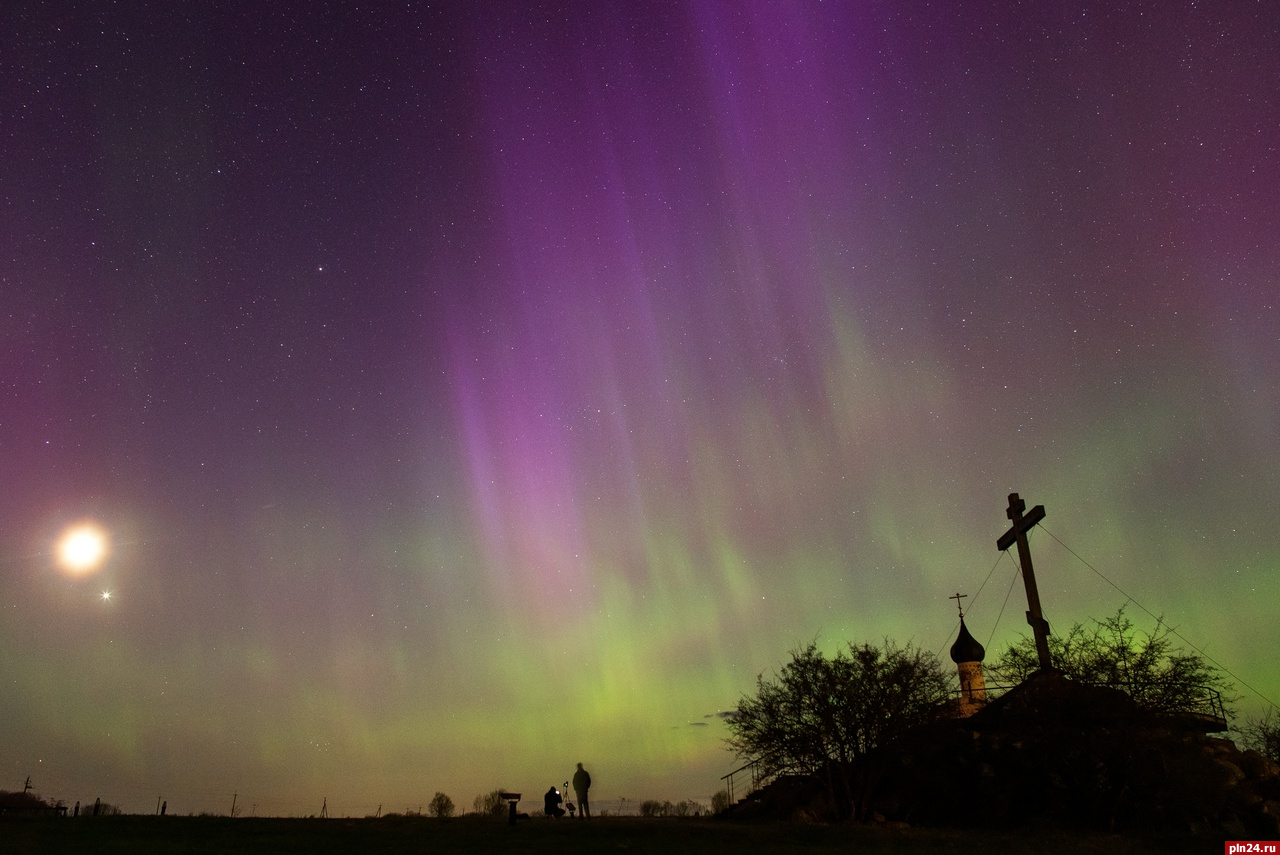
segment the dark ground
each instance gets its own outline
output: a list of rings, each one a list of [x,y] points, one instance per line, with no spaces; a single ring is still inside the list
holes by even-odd
[[[317,819],[121,816],[91,819],[0,817],[0,853],[307,853],[519,853],[614,852],[671,854],[712,852],[845,853],[850,851],[870,855],[929,853],[964,855],[1034,853],[1049,855],[1134,855],[1138,853],[1222,853],[1222,837],[1130,836],[1064,833],[1060,831],[954,831],[848,825],[752,824],[699,819],[598,818],[590,821],[531,819],[512,829],[503,821],[471,817],[443,820],[415,817],[371,819]]]

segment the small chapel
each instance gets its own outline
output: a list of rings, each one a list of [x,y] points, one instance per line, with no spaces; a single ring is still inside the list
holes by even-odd
[[[982,662],[985,656],[985,648],[970,633],[964,621],[964,616],[961,610],[959,632],[956,640],[950,648],[950,658],[957,665],[960,688],[956,711],[958,717],[967,717],[972,715],[986,704],[986,689]]]

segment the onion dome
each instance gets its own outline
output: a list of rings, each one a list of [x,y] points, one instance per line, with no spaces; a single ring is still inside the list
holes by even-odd
[[[985,649],[969,632],[961,616],[961,624],[957,639],[950,649],[950,656],[954,663],[981,662],[985,655]]]

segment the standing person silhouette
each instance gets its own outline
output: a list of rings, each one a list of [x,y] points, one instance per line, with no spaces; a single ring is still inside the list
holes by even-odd
[[[578,802],[581,818],[591,818],[588,799],[588,791],[591,784],[590,774],[584,768],[580,761],[577,765],[577,770],[573,776],[572,783]]]

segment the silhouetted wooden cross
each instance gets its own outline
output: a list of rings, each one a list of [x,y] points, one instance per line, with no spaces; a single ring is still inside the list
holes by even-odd
[[[1048,645],[1049,626],[1042,614],[1026,532],[1045,518],[1045,511],[1043,505],[1037,505],[1024,517],[1025,504],[1016,493],[1010,493],[1007,515],[1014,525],[998,539],[997,546],[1000,551],[1006,551],[1012,544],[1017,543],[1020,564],[1028,601],[1027,622],[1033,629],[1040,670],[1053,671]]]
[[[948,597],[957,601],[957,606],[959,613],[960,618],[964,617],[961,600],[963,598],[967,598],[968,596],[957,592],[956,594]]]

